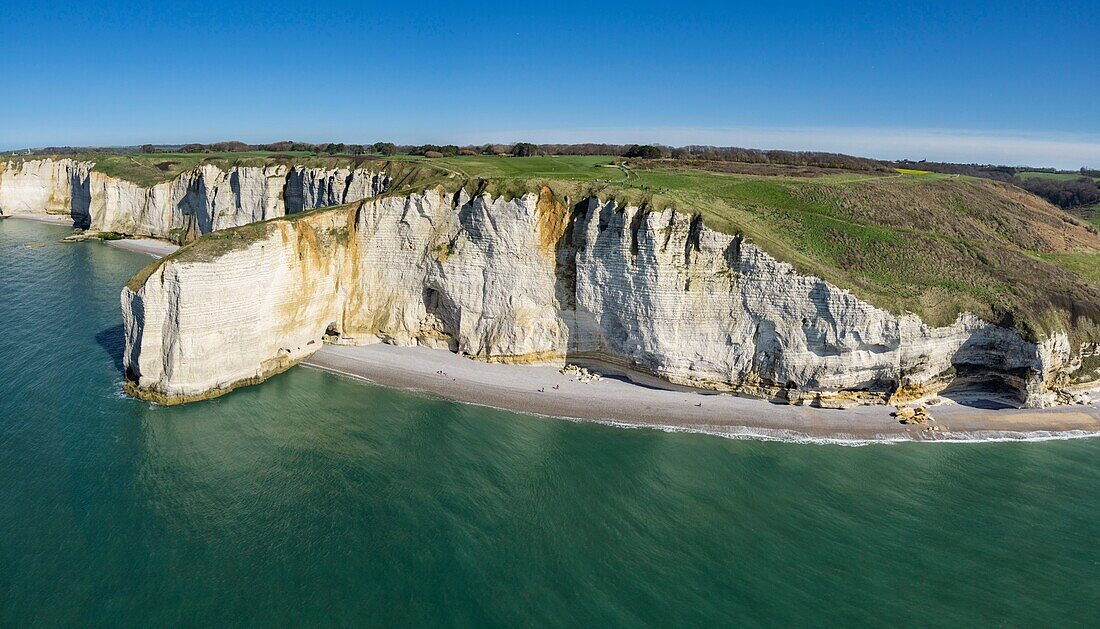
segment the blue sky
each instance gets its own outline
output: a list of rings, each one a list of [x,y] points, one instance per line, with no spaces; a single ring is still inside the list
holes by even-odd
[[[239,140],[447,142],[582,141],[693,143],[842,151],[861,155],[1100,167],[1100,2],[895,2],[615,3],[390,3],[275,1],[252,4],[203,2],[6,2],[0,3],[0,75],[5,86],[0,147]]]

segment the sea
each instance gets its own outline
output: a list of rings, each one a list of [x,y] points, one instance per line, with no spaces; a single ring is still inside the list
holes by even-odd
[[[845,447],[833,444],[770,442],[582,423],[506,412],[385,388],[305,367],[214,400],[167,409],[122,394],[120,290],[129,277],[153,259],[96,242],[62,244],[65,227],[6,218],[0,222],[0,627],[331,626],[501,627],[1096,626],[1100,615],[1100,439],[989,443],[898,443]]]

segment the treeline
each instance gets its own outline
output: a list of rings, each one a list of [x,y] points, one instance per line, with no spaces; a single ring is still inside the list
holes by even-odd
[[[835,153],[812,151],[764,150],[735,147],[720,147],[700,145],[691,145],[670,150],[668,156],[675,159],[695,159],[762,164],[772,164],[796,166],[875,171],[886,171],[890,169],[888,164],[883,161]]]
[[[1100,182],[1089,177],[1083,177],[1071,180],[1048,178],[1024,178],[1016,177],[1012,183],[1029,191],[1064,209],[1071,209],[1100,204]]]
[[[139,146],[99,147],[56,146],[33,149],[30,154],[45,155],[67,155],[93,153],[124,154],[132,154],[139,151]],[[14,153],[20,153],[23,151],[18,151]]]
[[[994,179],[1011,183],[1016,174],[1025,170],[1034,171],[1038,169],[991,165],[946,163],[922,161],[902,160],[891,165],[898,168],[922,170],[945,174],[952,174]]]
[[[1075,179],[1044,177],[1026,177],[1021,174],[1029,172],[1059,174],[1066,174],[1051,168],[1017,167],[996,165],[964,164],[904,160],[893,164],[897,167],[918,169],[947,174],[954,174],[999,180],[1015,185],[1041,197],[1053,204],[1064,209],[1072,209],[1100,203],[1100,182],[1093,177],[1100,177],[1100,171],[1083,167],[1078,171],[1081,176]]]
[[[655,144],[638,145],[594,144],[574,144],[570,145],[517,143],[514,147],[522,147],[522,154],[541,155],[609,155],[629,158],[720,161],[858,170],[881,171],[891,170],[889,164],[883,161],[835,153],[808,151],[765,150],[736,147],[721,147],[705,145],[692,145],[677,147]],[[499,153],[502,147],[494,146],[494,151]],[[518,152],[505,150],[514,155]]]
[[[398,148],[394,143],[380,142],[372,144],[320,143],[312,143],[289,141],[259,144],[249,144],[238,141],[228,141],[207,144],[193,143],[177,146],[168,146],[164,147],[148,144],[141,147],[144,153],[168,152],[197,153],[249,152],[256,151],[282,153],[283,152],[301,152],[334,155],[364,155],[371,154],[392,155],[397,154]]]
[[[180,146],[163,146],[145,145],[140,149],[144,152],[176,151],[187,153],[212,153],[257,151],[280,152],[306,152],[319,154],[382,155],[408,154],[432,157],[450,157],[460,155],[506,155],[522,157],[544,155],[604,155],[643,159],[682,159],[738,162],[882,171],[890,169],[885,162],[835,153],[799,151],[768,150],[700,145],[674,147],[656,144],[617,144],[595,143],[567,144],[542,144],[519,142],[511,144],[447,145],[424,144],[413,145],[378,142],[372,144],[314,143],[287,141],[263,144],[248,144],[237,140],[207,144],[192,143]]]
[[[334,155],[383,155],[410,154],[431,157],[450,157],[460,155],[505,155],[522,157],[545,155],[603,155],[643,159],[705,160],[878,171],[890,170],[887,162],[835,153],[754,149],[700,145],[674,147],[657,144],[618,144],[596,143],[564,144],[542,144],[519,142],[511,144],[447,145],[424,144],[416,145],[376,142],[372,144],[314,143],[287,141],[251,145],[240,141],[227,141],[206,144],[162,145],[147,144],[140,147],[93,148],[83,147],[50,147],[37,152],[53,154],[100,152],[122,153],[145,152],[219,153],[260,151],[269,152],[299,152]]]

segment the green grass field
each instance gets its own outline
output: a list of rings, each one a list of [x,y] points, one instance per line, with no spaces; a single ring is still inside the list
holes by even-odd
[[[1025,171],[1023,172],[1017,173],[1017,176],[1025,179],[1030,178],[1046,179],[1063,180],[1063,181],[1079,179],[1084,176],[1079,173],[1055,173],[1031,171]],[[1093,177],[1093,179],[1100,181],[1100,177]]]

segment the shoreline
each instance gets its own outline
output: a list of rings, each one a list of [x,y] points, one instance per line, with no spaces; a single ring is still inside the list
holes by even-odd
[[[179,249],[178,245],[151,238],[135,237],[132,237],[119,240],[107,240],[103,241],[110,246],[137,253],[145,254],[157,259],[163,258]]]
[[[656,377],[592,360],[573,361],[603,375],[602,380],[586,383],[559,372],[558,366],[546,364],[522,365],[479,362],[444,350],[378,344],[362,346],[327,345],[300,364],[357,380],[469,404],[556,419],[597,423],[622,428],[645,428],[671,432],[689,432],[737,439],[849,445],[914,441],[956,443],[1068,439],[1100,436],[1100,391],[1094,393],[1091,403],[1042,409],[980,408],[980,400],[947,400],[928,409],[936,421],[927,425],[904,425],[890,415],[892,406],[861,406],[845,409],[828,409],[772,403],[768,401],[676,385]],[[137,237],[102,242],[117,248],[162,259],[180,247],[162,240]],[[6,217],[69,226],[72,220],[60,216],[6,215]],[[939,432],[926,431],[927,426],[938,426]]]
[[[49,224],[64,226],[73,228],[74,222],[71,216],[42,214],[5,214],[3,218],[26,220]]]
[[[158,239],[146,237],[135,236],[114,240],[100,240],[110,246],[137,253],[145,254],[157,259],[165,257],[178,250],[180,246]],[[71,218],[58,215],[10,214],[2,217],[12,219],[25,220],[67,227],[73,227],[73,222]],[[95,238],[88,238],[84,241],[98,240]]]
[[[778,404],[769,401],[671,385],[657,378],[590,361],[574,361],[604,375],[602,380],[586,383],[561,372],[553,365],[509,365],[475,361],[444,350],[376,344],[363,346],[326,346],[300,364],[375,384],[439,396],[459,402],[573,421],[587,421],[627,428],[647,428],[673,432],[693,432],[732,438],[853,445],[905,441],[955,442],[1063,439],[1100,436],[1100,410],[1095,399],[1090,405],[1061,406],[1044,409],[989,409],[949,400],[928,408],[935,421],[926,425],[904,425],[891,415],[893,406],[863,406],[840,410]],[[939,426],[939,432],[925,430],[929,426]]]

